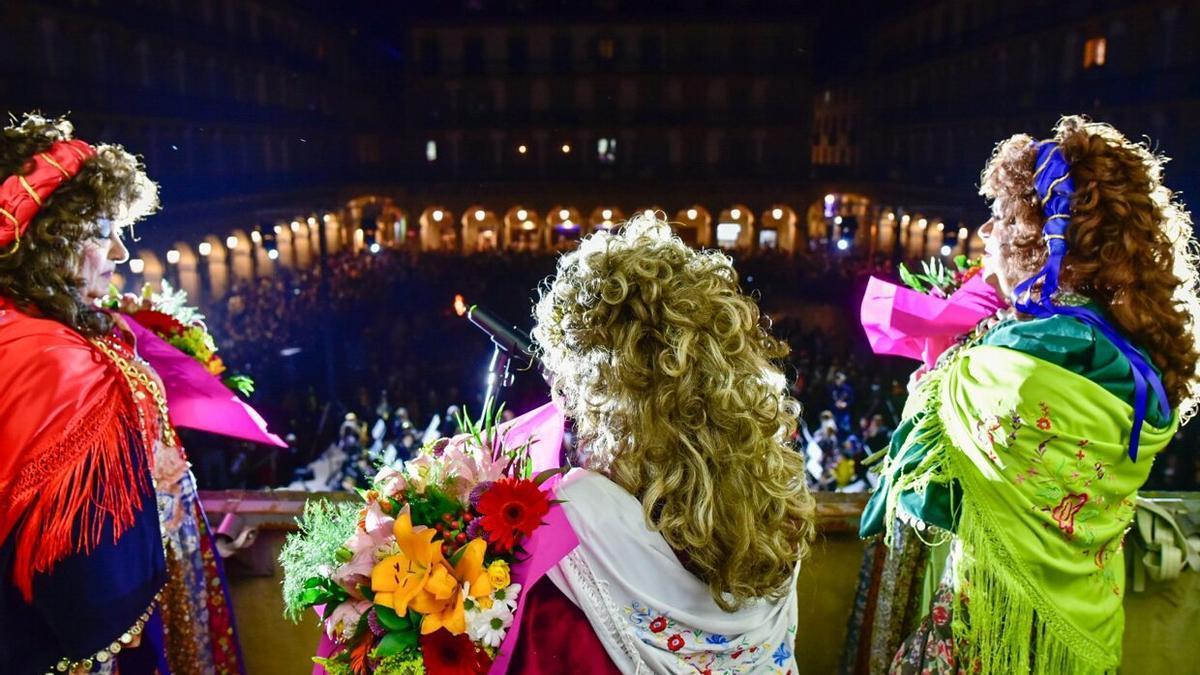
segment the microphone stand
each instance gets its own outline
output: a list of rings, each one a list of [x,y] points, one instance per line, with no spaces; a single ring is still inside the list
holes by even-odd
[[[507,350],[503,348],[500,344],[493,340],[493,351],[488,371],[484,402],[484,410],[494,410],[503,390],[513,383],[513,375],[510,368],[512,360]]]

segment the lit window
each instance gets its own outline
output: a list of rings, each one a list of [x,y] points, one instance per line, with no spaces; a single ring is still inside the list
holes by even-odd
[[[425,155],[428,162],[433,162],[437,161],[438,155],[438,151],[437,142],[434,140],[428,140],[425,145]]]
[[[597,44],[597,52],[599,57],[603,60],[608,61],[613,59],[615,54],[615,44],[613,38],[602,38]]]
[[[1087,69],[1094,67],[1101,67],[1105,65],[1106,61],[1106,38],[1101,37],[1090,39],[1086,41],[1084,46],[1083,67]]]
[[[616,158],[616,150],[617,142],[615,138],[600,138],[597,142],[597,155],[600,162],[606,164],[611,164],[615,162]]]
[[[718,245],[723,248],[732,248],[736,246],[741,233],[742,224],[734,222],[718,223],[716,235]]]

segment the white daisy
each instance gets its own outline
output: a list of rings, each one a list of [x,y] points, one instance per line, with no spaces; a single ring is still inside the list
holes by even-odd
[[[504,606],[510,611],[515,611],[522,586],[514,583],[502,589],[497,589],[490,595],[497,605]]]
[[[513,613],[504,605],[498,603],[490,610],[483,613],[481,624],[477,625],[477,634],[470,635],[473,639],[493,648],[499,647],[513,621]]]

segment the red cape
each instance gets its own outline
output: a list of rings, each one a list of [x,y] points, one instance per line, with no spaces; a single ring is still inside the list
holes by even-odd
[[[50,571],[57,562],[74,553],[87,553],[105,537],[119,538],[130,525],[149,482],[142,477],[148,472],[152,455],[133,395],[118,366],[80,334],[55,321],[33,317],[15,308],[9,300],[0,300],[0,543],[16,537],[14,582],[30,601],[34,574]]]

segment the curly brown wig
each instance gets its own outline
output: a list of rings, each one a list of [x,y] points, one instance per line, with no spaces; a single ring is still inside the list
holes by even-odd
[[[741,292],[730,258],[718,252],[696,252],[673,235],[667,223],[639,216],[618,233],[594,233],[560,261],[556,277],[544,287],[535,311],[535,335],[545,367],[554,375],[555,398],[574,421],[587,468],[601,472],[641,501],[647,526],[661,534],[674,550],[686,553],[688,569],[707,584],[716,603],[729,612],[752,599],[793,593],[793,573],[814,534],[814,503],[805,486],[802,457],[788,444],[799,414],[799,405],[789,394],[778,361],[788,354],[788,345],[772,337],[762,325],[756,302]]]
[[[85,335],[101,335],[112,328],[111,318],[83,299],[80,290],[82,282],[77,273],[84,243],[101,236],[99,219],[109,219],[115,228],[129,225],[157,209],[157,186],[147,178],[140,160],[117,145],[98,145],[94,156],[85,161],[76,175],[63,183],[49,196],[21,238],[21,244],[14,253],[0,258],[0,293],[25,310],[35,310],[41,315],[58,321]],[[72,138],[73,126],[64,118],[48,119],[36,114],[28,114],[0,131],[0,180],[16,174],[28,174],[32,169],[32,158],[56,142]]]
[[[1155,155],[1147,146],[1133,142],[1109,125],[1092,122],[1077,115],[1061,118],[1051,139],[1061,147],[1076,189],[1071,201],[1071,218],[1066,234],[1068,250],[1063,262],[1060,287],[1086,296],[1101,305],[1122,333],[1147,352],[1162,374],[1168,398],[1185,421],[1195,412],[1200,387],[1197,382],[1197,332],[1200,328],[1200,298],[1197,294],[1197,245],[1188,213],[1161,181],[1164,158]],[[1047,251],[1042,236],[1044,218],[1033,180],[1036,151],[1032,137],[1021,134],[1000,142],[983,172],[981,194],[993,201],[994,218],[1013,226],[1005,273],[1014,284],[1034,275],[1046,261]]]

